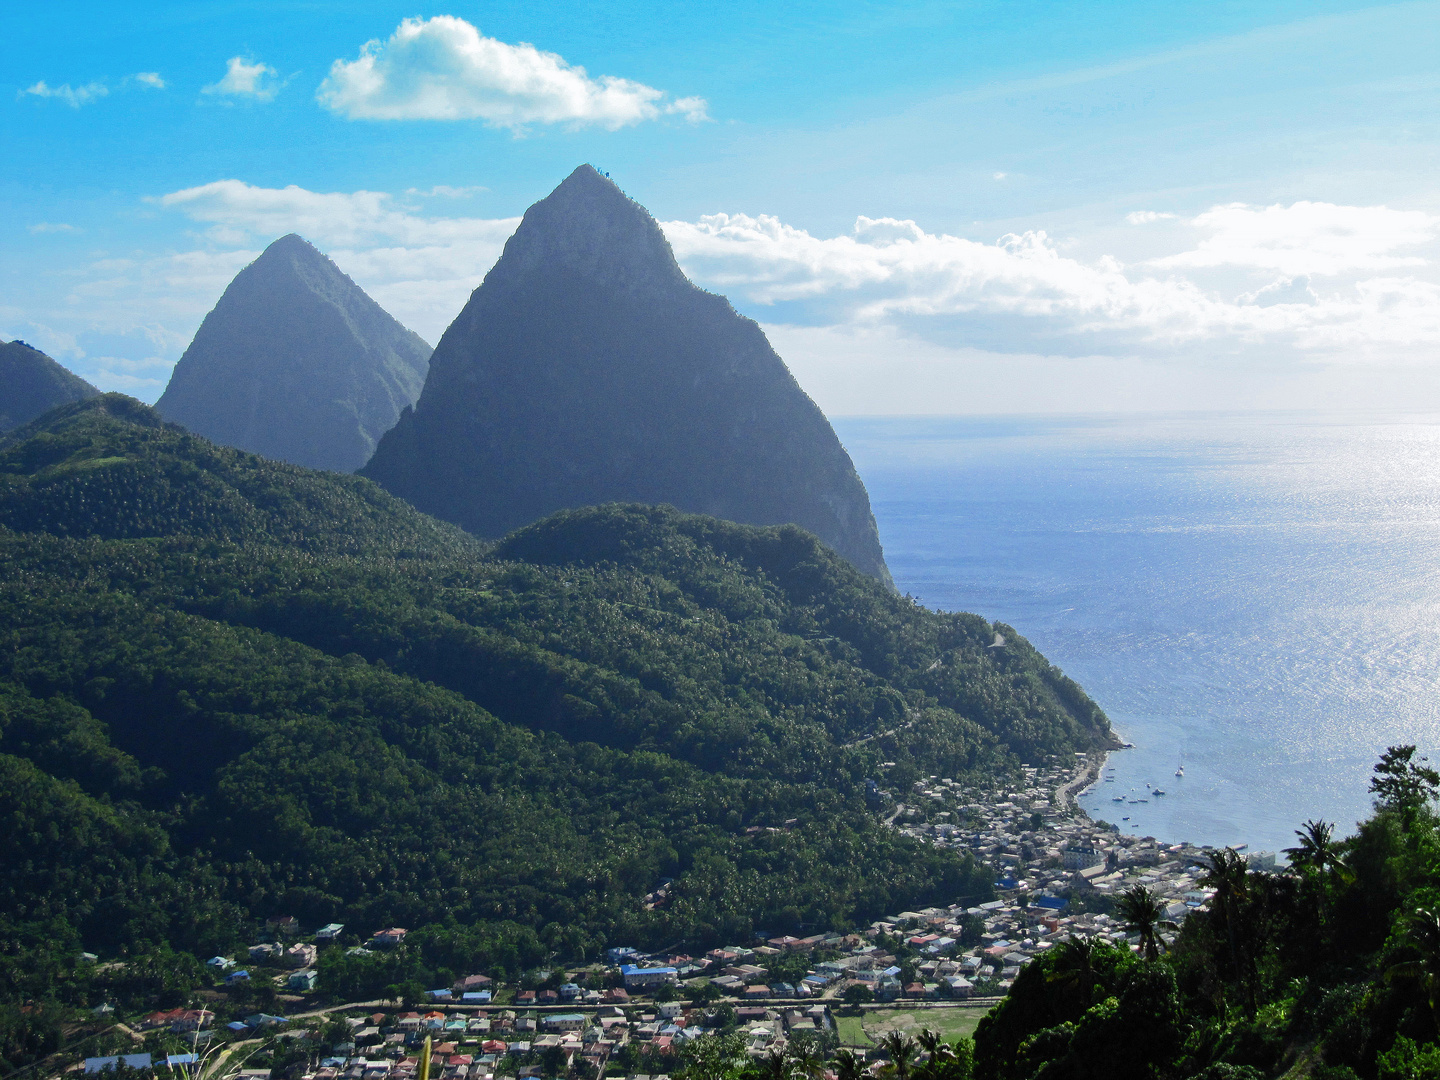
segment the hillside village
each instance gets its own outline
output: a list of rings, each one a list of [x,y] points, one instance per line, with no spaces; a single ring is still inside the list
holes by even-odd
[[[855,1012],[866,1002],[986,1007],[1006,991],[1021,968],[1074,933],[1135,947],[1136,939],[1108,909],[1108,898],[1138,884],[1162,896],[1170,922],[1205,906],[1212,892],[1200,884],[1208,849],[1125,835],[1075,809],[1072,793],[1100,779],[1101,764],[1082,758],[1026,768],[1005,790],[986,790],[937,776],[921,779],[887,817],[892,827],[923,842],[967,850],[994,870],[996,899],[894,913],[859,933],[777,937],[691,955],[643,955],[631,947],[610,948],[603,964],[546,978],[543,989],[499,985],[480,972],[426,992],[423,1007],[393,1011],[343,1007],[294,1019],[261,1012],[216,1025],[210,1012],[193,1009],[159,1011],[139,1022],[140,1032],[165,1033],[194,1045],[226,1039],[266,1044],[271,1063],[248,1070],[254,1080],[274,1074],[297,1080],[414,1080],[427,1035],[431,1040],[431,1075],[446,1080],[490,1080],[498,1076],[664,1077],[686,1041],[715,1029],[743,1033],[748,1052],[757,1058],[798,1038],[835,1045],[837,1009]],[[266,940],[248,949],[248,965],[218,955],[207,962],[229,987],[267,978],[298,1012],[317,987],[317,952],[342,938],[343,925],[322,926],[304,941],[295,918],[269,919]],[[387,950],[404,945],[405,928],[379,928],[351,952]],[[133,1067],[188,1067],[199,1055],[126,1056]],[[106,1070],[122,1058],[97,1056],[82,1065],[87,1074]],[[796,961],[805,974],[790,982],[769,974]],[[1255,869],[1274,869],[1273,855],[1249,858]]]

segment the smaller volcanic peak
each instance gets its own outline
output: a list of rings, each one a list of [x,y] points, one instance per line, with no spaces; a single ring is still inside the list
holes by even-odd
[[[24,424],[57,406],[97,396],[99,392],[94,386],[68,370],[52,358],[22,341],[0,342],[0,432],[9,431]]]
[[[290,234],[275,241],[235,278],[197,332],[156,406],[164,417],[214,441],[278,460],[334,471],[352,472],[367,461],[380,437],[416,399],[424,383],[431,349],[423,340],[396,321],[322,253],[298,235]]]

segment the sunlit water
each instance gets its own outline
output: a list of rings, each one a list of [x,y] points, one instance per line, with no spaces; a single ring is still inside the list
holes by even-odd
[[[1293,830],[1307,818],[1322,817],[1348,829],[1368,811],[1370,767],[1386,745],[1414,741],[1427,753],[1440,745],[1440,417],[1338,418],[1288,415],[1080,419],[844,419],[835,424],[870,492],[888,562],[899,588],[933,607],[970,611],[1013,625],[1095,698],[1135,749],[1110,756],[1115,778],[1081,798],[1087,812],[1144,836],[1274,850],[1293,844]],[[1163,797],[1148,796],[1146,782],[1164,789]]]

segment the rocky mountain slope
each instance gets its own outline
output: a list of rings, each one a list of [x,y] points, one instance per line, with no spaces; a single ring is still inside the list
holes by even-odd
[[[425,379],[431,349],[420,337],[399,324],[321,252],[293,233],[273,242],[258,259],[240,272],[205,319],[156,406],[163,416],[211,440],[279,460],[321,469],[350,473],[368,461],[379,438],[417,397]]]
[[[484,537],[497,537],[559,509],[619,501],[660,504],[749,524],[798,523],[869,575],[890,582],[867,493],[826,418],[798,385],[757,324],[735,312],[725,298],[702,291],[685,279],[656,220],[595,170],[584,165],[529,211],[499,260],[438,344],[421,399],[383,439],[363,473],[420,508]]]
[[[0,343],[0,432],[11,430],[60,405],[92,397],[100,393],[94,386],[74,374],[44,353],[19,340]]]

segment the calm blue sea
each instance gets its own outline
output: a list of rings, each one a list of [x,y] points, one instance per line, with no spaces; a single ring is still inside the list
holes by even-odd
[[[1347,833],[1368,810],[1370,768],[1385,746],[1412,741],[1435,758],[1440,733],[1440,417],[1387,418],[1244,414],[1097,418],[840,419],[835,424],[871,494],[886,556],[899,588],[933,607],[971,611],[1013,625],[1095,698],[1133,749],[1110,756],[1115,778],[1081,800],[1092,815],[1162,839],[1280,850],[1307,817],[1337,821]],[[1148,782],[1168,793],[1140,805]]]

